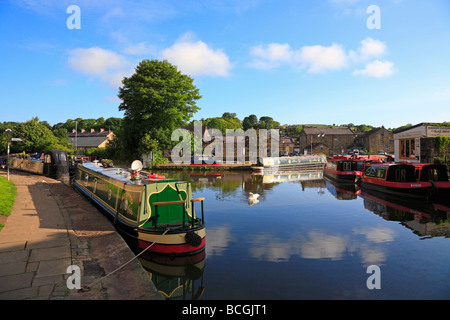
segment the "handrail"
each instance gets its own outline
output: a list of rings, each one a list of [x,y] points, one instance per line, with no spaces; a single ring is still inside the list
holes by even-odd
[[[204,197],[200,197],[198,198],[189,200],[191,201],[191,203],[200,201],[204,201],[206,199]]]
[[[179,204],[184,204],[187,202],[183,200],[178,200],[180,201],[174,201],[158,202],[153,202],[152,204],[155,206],[162,205]]]

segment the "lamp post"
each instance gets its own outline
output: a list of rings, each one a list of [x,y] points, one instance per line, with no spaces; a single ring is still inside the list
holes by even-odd
[[[5,130],[5,132],[7,135],[8,144],[7,145],[7,179],[9,182],[9,160],[10,148],[11,134],[12,130],[8,128],[8,129]]]

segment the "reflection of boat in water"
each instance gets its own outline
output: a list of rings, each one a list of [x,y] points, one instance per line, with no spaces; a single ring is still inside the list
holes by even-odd
[[[310,155],[306,156],[279,157],[262,157],[258,159],[258,165],[253,167],[253,172],[257,173],[266,172],[276,172],[279,170],[294,170],[317,169],[322,169],[327,161],[324,155]]]
[[[191,183],[174,179],[151,179],[139,172],[140,168],[130,172],[126,169],[102,167],[92,163],[86,163],[77,167],[72,186],[108,214],[113,219],[116,227],[135,240],[141,248],[146,248],[150,251],[173,255],[194,254],[205,249],[205,230],[203,210],[203,198],[193,199]],[[194,206],[198,201],[201,205],[201,217],[196,217]]]
[[[361,190],[359,186],[355,184],[341,183],[325,178],[325,181],[327,189],[333,196],[339,200],[353,200],[357,198],[358,194],[360,194]]]
[[[175,258],[146,252],[138,258],[144,268],[149,274],[152,281],[155,285],[158,291],[167,299],[197,300],[201,297],[204,291],[203,274],[206,262],[205,255],[205,250],[197,254],[183,257]]]
[[[289,171],[279,172],[271,174],[260,174],[256,173],[253,175],[262,177],[262,183],[268,183],[287,182],[300,181],[319,180],[323,179],[323,170],[300,170],[298,171]]]
[[[445,206],[422,200],[404,199],[392,196],[388,196],[384,194],[376,192],[363,190],[361,195],[364,200],[364,207],[368,210],[382,217],[383,219],[391,221],[398,221],[403,225],[407,227],[420,236],[444,236],[448,237],[450,234],[450,208]]]

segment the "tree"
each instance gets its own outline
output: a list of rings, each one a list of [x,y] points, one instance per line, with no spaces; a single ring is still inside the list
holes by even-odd
[[[258,129],[258,119],[256,115],[252,114],[243,119],[243,129],[246,130],[250,128]]]
[[[48,127],[47,122],[40,122],[38,118],[36,117],[28,121],[22,123],[18,123],[12,128],[14,137],[24,138],[26,141],[11,143],[11,152],[20,152],[25,151],[26,153],[41,152],[46,152],[52,149],[61,149],[69,152],[73,151],[68,141],[69,140],[58,139]]]
[[[175,66],[166,61],[150,60],[142,60],[137,67],[133,75],[123,79],[123,86],[119,88],[118,97],[123,101],[118,109],[125,112],[122,122],[122,131],[119,138],[123,140],[130,157],[140,156],[139,152],[141,142],[147,141],[147,147],[156,145],[163,150],[175,145],[171,140],[171,135],[174,130],[183,126],[187,125],[188,121],[199,108],[195,102],[201,98],[198,90],[193,83],[193,79],[180,73]],[[146,136],[151,137],[152,142],[143,137]]]

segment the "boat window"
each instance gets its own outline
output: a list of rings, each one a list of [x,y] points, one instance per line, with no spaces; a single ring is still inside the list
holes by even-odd
[[[396,181],[399,182],[406,182],[406,170],[402,168],[403,169],[397,169],[396,172]]]
[[[50,154],[46,154],[44,157],[44,163],[51,163],[51,156]]]
[[[358,171],[362,171],[364,168],[364,163],[363,161],[359,161],[357,164],[357,169]]]
[[[376,177],[378,178],[382,178],[383,180],[386,176],[386,168],[384,167],[378,167],[376,173]]]
[[[351,171],[352,169],[352,162],[350,162],[344,161],[346,162],[342,162],[342,170],[345,171]]]
[[[88,186],[88,182],[89,176],[87,173],[85,176],[85,186]]]
[[[97,185],[97,179],[94,179],[94,185],[93,192],[96,193]]]

